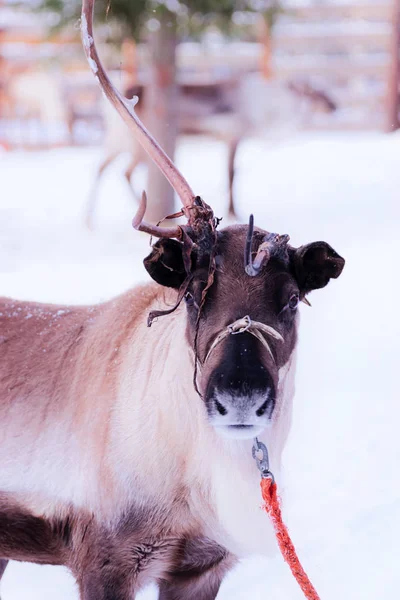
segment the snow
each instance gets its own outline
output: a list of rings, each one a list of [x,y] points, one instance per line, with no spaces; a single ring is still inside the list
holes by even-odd
[[[289,232],[294,246],[320,239],[328,241],[347,261],[342,277],[311,296],[312,309],[301,305],[302,317],[295,408],[292,431],[285,453],[284,480],[277,483],[287,491],[284,515],[304,566],[323,600],[349,599],[354,600],[398,599],[400,586],[400,573],[397,562],[397,543],[400,533],[400,487],[398,473],[400,454],[398,383],[398,340],[400,332],[397,303],[400,293],[397,263],[400,173],[399,164],[400,137],[375,134],[300,135],[287,144],[273,147],[261,140],[246,142],[239,151],[236,190],[242,220],[252,211],[257,225],[282,233]],[[0,240],[0,294],[21,298],[64,303],[87,303],[106,299],[147,278],[141,262],[148,250],[148,238],[131,230],[133,201],[122,175],[123,159],[103,176],[95,232],[86,231],[83,224],[84,207],[100,151],[85,149],[67,149],[44,153],[18,153],[1,155]],[[223,583],[218,599],[299,600],[303,597],[279,553],[271,562],[260,556],[245,560]],[[214,206],[217,215],[224,214],[226,203],[226,147],[215,142],[186,138],[179,147],[177,162],[195,190]],[[6,571],[2,585],[2,600],[71,600],[78,597],[73,579],[63,568],[13,564]],[[141,594],[140,600],[154,600],[157,592],[152,587]],[[144,185],[144,171],[139,172],[134,185],[139,193]]]

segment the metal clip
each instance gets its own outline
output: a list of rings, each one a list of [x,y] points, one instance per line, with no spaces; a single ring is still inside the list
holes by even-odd
[[[273,473],[269,469],[269,460],[268,451],[266,445],[258,440],[257,438],[254,438],[254,443],[252,449],[252,454],[253,458],[256,462],[257,468],[259,469],[262,478],[270,478],[273,484],[275,481]],[[261,454],[261,458],[257,457],[257,453]]]
[[[229,325],[228,326],[228,330],[230,334],[234,335],[239,334],[245,332],[251,327],[252,323],[251,319],[249,315],[247,315],[242,318]]]

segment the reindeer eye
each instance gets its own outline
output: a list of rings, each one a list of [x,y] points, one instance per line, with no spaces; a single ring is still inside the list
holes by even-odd
[[[295,310],[297,307],[299,303],[299,295],[297,294],[292,294],[289,299],[288,304],[288,306],[291,310]]]

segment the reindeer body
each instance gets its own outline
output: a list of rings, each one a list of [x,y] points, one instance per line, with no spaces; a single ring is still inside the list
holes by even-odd
[[[83,41],[90,65],[103,90],[180,197],[187,225],[162,228],[145,222],[146,198],[144,193],[132,226],[159,238],[143,265],[156,283],[137,288],[108,303],[94,307],[62,307],[15,302],[6,298],[0,302],[0,571],[8,559],[67,565],[77,579],[82,600],[129,600],[149,579],[159,582],[161,600],[214,600],[225,572],[239,556],[255,552],[269,554],[274,543],[270,524],[260,509],[259,475],[251,455],[252,439],[259,435],[268,446],[275,475],[279,474],[281,455],[290,427],[299,302],[312,290],[325,287],[331,278],[339,277],[345,262],[326,242],[315,242],[296,248],[289,246],[289,237],[254,228],[253,216],[248,223],[217,231],[218,222],[210,206],[197,196],[136,115],[132,103],[118,94],[102,68],[93,39],[93,0],[84,0],[81,24]],[[156,316],[164,318],[148,328]]]
[[[268,521],[259,509],[259,477],[251,456],[251,441],[221,440],[207,421],[205,408],[192,386],[193,353],[186,339],[186,312],[182,309],[148,329],[145,322],[150,309],[172,303],[174,293],[152,283],[127,293],[108,303],[94,307],[61,307],[3,300],[0,304],[0,405],[2,466],[0,470],[0,558],[68,565],[84,588],[86,571],[92,571],[105,545],[109,562],[115,561],[113,578],[119,579],[121,570],[134,573],[129,584],[135,591],[150,579],[167,579],[178,569],[186,547],[190,546],[188,564],[201,558],[204,570],[213,582],[206,598],[212,598],[226,569],[234,562],[233,556],[256,552],[269,553],[274,544]],[[286,385],[279,417],[268,433],[274,468],[279,467],[280,455],[290,420],[293,369],[282,369],[281,385]]]

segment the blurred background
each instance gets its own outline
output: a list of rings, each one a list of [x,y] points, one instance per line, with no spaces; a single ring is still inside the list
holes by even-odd
[[[116,86],[128,96],[139,94],[138,113],[167,152],[174,157],[177,139],[195,135],[225,142],[227,149],[227,175],[228,211],[234,215],[234,179],[238,148],[243,140],[256,137],[280,142],[299,131],[393,131],[399,128],[399,2],[395,0],[308,0],[163,0],[99,0],[96,4],[96,33],[104,63]],[[79,38],[80,0],[0,0],[0,147],[7,152],[18,150],[34,151],[64,147],[102,147],[103,153],[94,178],[99,180],[103,172],[124,152],[127,162],[122,173],[130,183],[147,160],[115,113],[105,103],[98,85],[87,66]],[[150,217],[161,217],[173,211],[173,193],[155,167],[149,164],[148,195],[158,199],[156,208],[150,206]],[[90,226],[94,217],[97,190],[93,190],[86,217]]]
[[[279,485],[285,492],[285,518],[306,569],[323,600],[398,600],[400,585],[397,552],[400,531],[398,341],[400,335],[398,259],[400,166],[399,79],[400,0],[335,0],[276,2],[269,0],[96,0],[95,35],[100,56],[115,85],[129,96],[139,94],[138,114],[174,160],[194,190],[209,203],[225,225],[237,220],[245,222],[253,211],[256,224],[270,231],[289,233],[294,247],[319,239],[328,241],[347,261],[341,278],[311,296],[312,309],[302,304],[297,383],[292,431],[284,456],[285,474]],[[155,221],[178,209],[170,186],[149,162],[116,113],[107,104],[87,64],[79,37],[80,0],[0,0],[0,294],[37,301],[82,304],[106,300],[148,277],[141,263],[150,250],[147,235],[132,231],[131,221],[143,188],[149,197],[147,220]],[[272,562],[260,557],[247,560],[223,583],[220,600],[299,600],[303,597],[279,555]],[[12,564],[6,570],[1,587],[2,600],[71,600],[78,596],[72,579],[62,568]],[[139,598],[153,600],[158,596],[152,587]]]

